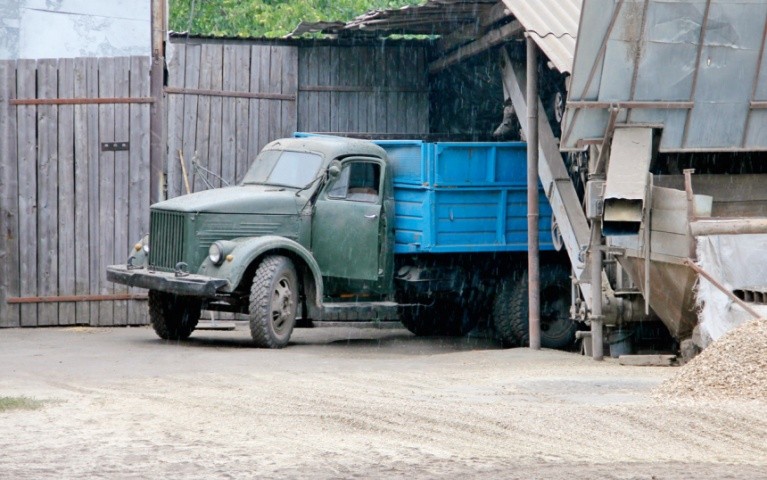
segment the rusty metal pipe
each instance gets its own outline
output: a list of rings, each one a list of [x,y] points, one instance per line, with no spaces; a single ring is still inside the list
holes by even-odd
[[[529,347],[534,350],[539,350],[541,345],[540,334],[540,270],[539,247],[539,220],[538,167],[539,154],[538,149],[538,95],[537,46],[529,34],[526,39],[527,55],[526,84],[528,135],[527,162],[528,244],[529,339],[530,343]]]
[[[767,234],[767,218],[741,218],[715,219],[711,219],[700,219],[690,222],[690,228],[692,235],[696,236],[711,235],[745,234]]]
[[[750,307],[733,293],[716,280],[708,273],[699,266],[695,264],[693,260],[688,258],[683,262],[701,276],[703,277],[728,297],[756,319],[762,318],[761,317],[758,312]]]

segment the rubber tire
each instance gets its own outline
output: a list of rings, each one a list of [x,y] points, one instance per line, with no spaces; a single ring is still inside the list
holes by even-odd
[[[463,307],[455,301],[444,299],[438,301],[432,306],[427,306],[401,309],[399,317],[404,326],[417,336],[442,336],[461,337],[469,333],[477,324],[477,320],[470,310]]]
[[[150,321],[154,330],[159,337],[165,340],[182,340],[188,338],[194,330],[200,318],[202,301],[196,297],[182,296],[164,292],[150,290],[148,294],[148,301]]]
[[[515,283],[513,279],[504,279],[500,284],[493,303],[492,316],[492,322],[496,336],[501,342],[504,348],[509,348],[521,346],[520,339],[518,338],[512,325],[515,321],[513,312],[518,311],[520,306],[512,307],[513,295]]]
[[[565,267],[558,265],[542,266],[540,279],[541,303],[541,348],[562,349],[572,346],[575,342],[576,322],[570,319],[569,311],[570,291],[569,271]],[[519,280],[502,282],[501,288],[495,299],[493,316],[495,329],[499,338],[506,347],[515,346],[529,346],[529,317],[528,278],[526,272]]]
[[[298,303],[298,277],[292,261],[288,257],[273,255],[263,259],[256,271],[250,293],[249,318],[251,336],[257,347],[275,349],[285,347],[288,343],[296,322],[296,315]]]

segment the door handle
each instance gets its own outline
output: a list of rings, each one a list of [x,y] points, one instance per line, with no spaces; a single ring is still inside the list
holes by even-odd
[[[378,215],[376,214],[366,214],[365,217],[366,218],[370,219],[374,219],[378,217]]]

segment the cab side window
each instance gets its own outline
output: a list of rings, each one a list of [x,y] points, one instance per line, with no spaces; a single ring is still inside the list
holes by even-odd
[[[377,202],[379,198],[380,178],[380,165],[376,163],[366,162],[352,162],[345,164],[341,172],[330,187],[327,194],[328,198],[371,203]]]

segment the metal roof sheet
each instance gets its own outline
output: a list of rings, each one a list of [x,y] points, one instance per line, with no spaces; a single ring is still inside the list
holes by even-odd
[[[299,36],[306,33],[321,32],[328,34],[336,34],[368,32],[376,34],[385,33],[448,35],[461,27],[479,22],[480,15],[499,2],[499,0],[429,0],[422,5],[388,10],[375,10],[362,15],[347,23],[337,22],[302,22],[289,36]],[[572,68],[581,9],[583,0],[501,0],[512,16],[516,18],[533,37],[543,52],[560,72],[571,72]]]
[[[303,22],[292,32],[287,36],[297,36],[307,33],[320,32],[328,34],[335,34],[367,32],[375,33],[404,34],[446,35],[461,27],[478,22],[480,14],[498,1],[496,0],[429,0],[425,3],[417,6],[406,6],[401,8],[386,10],[374,10],[359,16],[347,23],[339,22]]]
[[[572,68],[581,9],[583,0],[502,0],[513,16],[517,18],[524,28],[534,39],[543,52],[560,72],[571,72]]]
[[[659,149],[666,152],[721,151],[766,151],[767,144],[767,0],[649,0],[645,1],[587,0],[583,4],[582,27],[570,83],[569,100],[563,124],[562,149],[578,149],[580,140],[603,138],[610,120],[610,110],[615,108],[617,123],[663,126]]]

